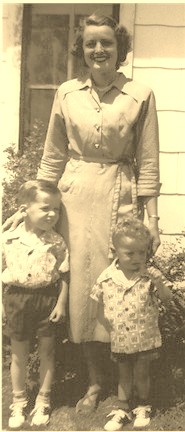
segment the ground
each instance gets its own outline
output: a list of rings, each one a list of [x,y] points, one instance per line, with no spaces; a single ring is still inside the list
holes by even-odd
[[[103,366],[105,371],[107,387],[107,393],[100,402],[97,409],[94,413],[83,416],[75,413],[75,404],[84,393],[86,388],[87,382],[85,367],[79,348],[74,347],[67,343],[64,347],[60,348],[58,354],[62,355],[63,361],[57,361],[57,365],[56,381],[53,390],[53,408],[49,425],[44,428],[45,431],[101,431],[106,421],[106,415],[115,407],[116,401],[116,370],[114,365],[107,360],[103,359]],[[151,397],[154,410],[151,422],[147,430],[150,431],[170,431],[185,430],[185,369],[183,365],[184,352],[184,347],[175,347],[173,360],[170,356],[162,355],[161,359],[152,365],[152,392]],[[2,384],[2,430],[8,430],[7,426],[9,411],[8,407],[11,403],[11,386],[9,368],[7,362],[3,365]],[[31,401],[29,409],[32,410],[36,387],[31,385],[31,381],[29,376],[29,389]],[[132,430],[133,422],[123,427],[123,430],[129,431]],[[22,430],[26,431],[33,430],[28,422]],[[64,363],[68,359],[67,367],[64,374]],[[174,364],[174,358],[176,359]]]

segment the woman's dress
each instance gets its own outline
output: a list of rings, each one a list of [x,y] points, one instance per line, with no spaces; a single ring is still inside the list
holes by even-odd
[[[92,86],[91,78],[87,76],[83,80],[75,79],[61,85],[56,94],[52,110],[43,156],[37,178],[47,179],[58,184],[62,194],[63,211],[60,223],[60,230],[68,245],[70,254],[70,281],[69,298],[70,330],[71,340],[75,342],[83,342],[92,341],[97,314],[97,305],[90,297],[91,290],[101,272],[109,265],[113,258],[111,236],[115,224],[124,214],[133,213],[137,216],[142,216],[142,196],[159,196],[159,154],[157,117],[153,92],[145,86],[128,79],[121,73],[117,73],[116,79],[113,83],[111,89],[100,98]],[[98,337],[96,331],[96,340],[107,342],[109,337],[104,325],[100,323]]]

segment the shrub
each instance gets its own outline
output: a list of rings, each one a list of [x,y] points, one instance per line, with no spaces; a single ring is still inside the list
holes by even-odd
[[[15,151],[12,147],[8,147],[5,151],[8,156],[8,160],[6,164],[5,163],[5,168],[9,176],[3,180],[2,184],[3,188],[2,207],[2,223],[17,210],[17,204],[16,200],[17,194],[22,183],[26,181],[31,179],[35,179],[40,161],[42,156],[44,143],[43,142],[43,132],[44,126],[42,122],[36,121],[33,127],[32,133],[25,139],[24,146],[24,153],[21,155]]]

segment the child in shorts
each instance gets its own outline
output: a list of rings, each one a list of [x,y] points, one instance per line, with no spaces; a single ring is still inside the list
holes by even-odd
[[[168,282],[162,275],[160,271],[151,267],[147,268],[146,264],[151,246],[151,238],[149,230],[140,220],[130,216],[123,219],[116,227],[113,233],[113,245],[115,249],[116,258],[110,266],[102,272],[93,288],[91,296],[93,300],[98,301],[104,309],[104,317],[107,321],[110,329],[111,349],[111,357],[118,365],[119,374],[118,387],[118,400],[117,409],[108,414],[110,420],[104,425],[104,430],[121,430],[125,421],[131,421],[134,413],[134,428],[139,429],[148,425],[150,421],[151,404],[149,400],[150,382],[150,364],[152,360],[158,358],[159,352],[162,342],[158,325],[159,303],[157,297],[167,305],[171,303],[172,293]],[[137,398],[133,406],[133,390],[134,386],[137,393]]]
[[[39,343],[40,375],[40,388],[35,402],[35,406],[31,414],[32,418],[31,425],[36,426],[46,425],[49,421],[51,408],[50,401],[50,395],[54,372],[54,360],[56,323],[65,319],[68,293],[68,285],[67,281],[69,268],[68,253],[64,240],[54,229],[59,216],[61,204],[60,190],[50,182],[42,180],[32,180],[22,185],[18,194],[19,209],[23,217],[23,222],[15,230],[3,232],[3,259],[5,263],[5,268],[2,274],[2,280],[5,287],[5,302],[4,307],[7,329],[11,342],[11,377],[13,392],[13,400],[10,407],[11,413],[9,424],[9,428],[20,428],[25,422],[25,412],[28,402],[26,391],[26,367],[28,362],[29,344],[33,334],[37,331]]]

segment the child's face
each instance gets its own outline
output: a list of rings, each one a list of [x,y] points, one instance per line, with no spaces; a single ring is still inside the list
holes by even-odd
[[[61,202],[59,194],[54,194],[42,191],[39,191],[35,201],[28,204],[26,210],[27,220],[33,229],[37,229],[43,231],[47,231],[54,227],[59,217],[60,205]]]
[[[138,242],[138,240],[132,238],[126,237],[123,239],[121,239],[116,247],[116,251],[120,266],[123,271],[128,272],[137,272],[141,270],[145,265],[146,264],[148,248],[148,244],[140,242]]]

